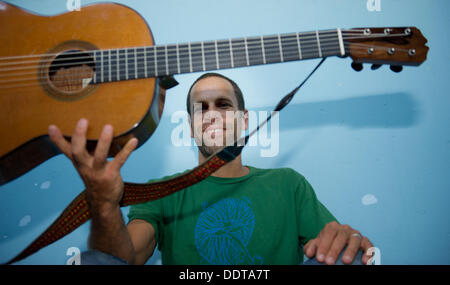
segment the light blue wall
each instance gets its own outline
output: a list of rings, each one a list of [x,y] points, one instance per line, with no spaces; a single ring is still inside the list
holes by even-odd
[[[351,59],[329,58],[280,116],[280,148],[277,156],[269,158],[260,157],[259,147],[246,148],[243,155],[244,163],[265,168],[292,167],[304,175],[314,187],[319,198],[341,222],[350,225],[369,237],[380,250],[382,264],[450,264],[450,211],[448,205],[450,198],[450,147],[449,114],[450,98],[447,88],[449,77],[449,42],[448,37],[450,1],[381,0],[381,11],[368,11],[365,0],[290,0],[267,1],[167,0],[163,1],[125,0],[119,1],[137,10],[149,23],[157,44],[283,33],[320,29],[383,26],[418,26],[428,39],[430,50],[427,61],[418,68],[407,68],[397,75],[385,66],[373,72],[368,68],[357,74],[350,67]],[[84,187],[68,159],[60,156],[48,161],[22,177],[0,188],[0,261],[4,262],[14,256],[50,225],[63,209]],[[190,85],[200,73],[176,76],[180,84],[168,93],[163,119],[153,137],[133,154],[122,170],[125,181],[142,182],[191,168],[196,165],[196,149],[192,147],[174,147],[169,137],[176,125],[170,122],[170,115],[185,108],[185,96]],[[222,71],[240,85],[245,95],[247,107],[251,110],[271,110],[278,100],[298,84],[318,61],[314,60]],[[90,224],[86,224],[70,235],[24,260],[19,264],[66,264],[68,247],[77,247],[85,251]],[[66,0],[26,1],[9,1],[38,13],[49,15],[66,11]],[[158,263],[161,254],[156,253],[148,263]],[[83,5],[97,1],[80,0]]]

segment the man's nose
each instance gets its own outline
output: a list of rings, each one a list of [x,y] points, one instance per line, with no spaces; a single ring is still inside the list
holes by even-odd
[[[211,124],[215,123],[217,121],[222,120],[222,115],[217,109],[213,107],[211,109],[210,106],[206,112],[205,112],[203,117],[203,121],[209,122]]]

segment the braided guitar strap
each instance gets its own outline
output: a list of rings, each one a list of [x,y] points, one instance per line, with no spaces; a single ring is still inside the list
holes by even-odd
[[[151,183],[145,183],[141,184],[124,182],[124,193],[120,205],[122,207],[160,199],[202,181],[224,165],[233,160],[239,155],[251,136],[255,133],[272,118],[270,114],[267,119],[261,123],[258,127],[245,137],[240,139],[231,146],[224,147],[208,158],[204,163],[185,173],[170,179]],[[11,264],[23,259],[72,232],[91,218],[86,197],[86,189],[74,199],[53,223],[34,241],[18,255],[5,264]],[[278,112],[288,104],[299,89],[319,67],[323,63],[326,58],[323,58],[320,62],[304,80],[301,84],[283,98],[278,104],[274,110]]]

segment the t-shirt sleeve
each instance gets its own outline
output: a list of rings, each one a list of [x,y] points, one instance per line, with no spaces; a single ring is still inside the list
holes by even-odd
[[[316,238],[319,233],[327,223],[334,221],[338,222],[337,220],[323,204],[318,200],[313,188],[307,180],[302,175],[297,173],[298,179],[297,188],[295,193],[297,216],[297,227],[301,245],[305,244],[310,240]]]
[[[139,219],[144,220],[150,223],[153,227],[155,231],[155,235],[157,243],[161,248],[163,238],[164,228],[164,211],[163,207],[164,201],[170,197],[164,197],[164,198],[156,200],[130,206],[128,216],[129,222],[135,219]],[[186,170],[183,172],[168,176],[158,179],[151,179],[146,183],[151,183],[163,181],[171,179],[177,176],[185,173],[190,170]]]
[[[159,244],[162,239],[163,227],[163,214],[162,203],[161,198],[157,200],[148,202],[140,204],[132,205],[129,210],[128,216],[129,222],[135,219],[139,219],[144,220],[151,224],[154,227],[156,240]]]

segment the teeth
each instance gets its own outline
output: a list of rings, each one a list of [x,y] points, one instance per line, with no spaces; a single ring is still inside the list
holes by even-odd
[[[216,133],[214,134],[221,133],[224,131],[222,129],[208,129],[210,130],[206,130],[205,133],[209,134]]]

